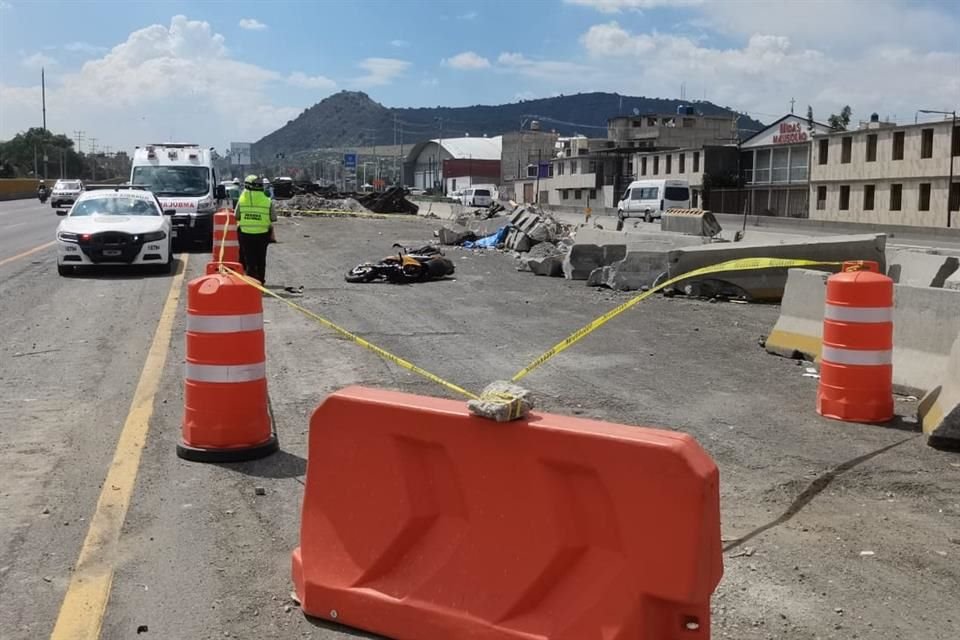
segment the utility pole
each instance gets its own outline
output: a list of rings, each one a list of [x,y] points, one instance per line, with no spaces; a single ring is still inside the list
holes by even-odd
[[[403,136],[402,123],[399,128],[400,146],[400,185],[405,187],[405,175],[403,141]]]
[[[47,127],[46,118],[45,93],[45,70],[43,67],[41,70],[42,100],[43,129],[46,131]]]
[[[90,146],[91,150],[90,154],[91,168],[91,175],[92,181],[96,182],[96,158],[95,160],[96,146],[97,138],[90,138]]]
[[[442,169],[443,121],[443,117],[437,117],[436,119],[439,123],[439,141],[437,153],[437,158],[436,173],[440,186],[441,194],[446,195],[445,180]]]

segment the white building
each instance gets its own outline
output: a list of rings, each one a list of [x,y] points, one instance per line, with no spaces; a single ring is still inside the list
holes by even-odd
[[[469,137],[434,139],[418,143],[412,148],[405,161],[405,175],[408,186],[423,189],[442,189],[445,181],[444,168],[454,166],[458,168],[458,173],[465,172],[460,178],[454,190],[469,186],[470,182],[499,183],[502,138],[498,136],[493,138]],[[497,171],[491,174],[489,161],[497,161]],[[476,175],[471,176],[471,161],[477,161]],[[447,161],[459,161],[452,165]]]

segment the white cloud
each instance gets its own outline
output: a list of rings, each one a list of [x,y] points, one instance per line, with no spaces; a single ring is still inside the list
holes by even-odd
[[[294,86],[307,89],[330,90],[336,87],[336,82],[324,76],[311,76],[299,71],[297,71],[290,74],[287,78],[287,83]]]
[[[487,58],[483,57],[472,51],[466,51],[444,60],[441,62],[445,65],[455,69],[466,70],[475,70],[489,68],[491,63]]]
[[[479,15],[477,11],[469,11],[456,17],[460,20],[472,20],[476,19]]]
[[[411,66],[410,62],[398,59],[388,58],[371,57],[363,60],[357,65],[367,73],[363,76],[356,78],[355,83],[361,86],[380,86],[389,84],[397,77],[401,75]]]
[[[58,63],[56,59],[40,52],[38,52],[31,55],[23,57],[21,61],[22,66],[32,70],[39,70],[43,67],[50,67],[55,65]]]
[[[88,55],[103,53],[109,50],[107,47],[99,46],[80,41],[75,41],[63,45],[62,48],[68,52],[77,53],[90,54]]]
[[[231,140],[256,140],[298,115],[303,108],[277,106],[270,88],[287,79],[276,72],[237,60],[229,54],[222,36],[214,32],[208,23],[175,16],[168,26],[156,24],[137,30],[103,56],[87,62],[77,71],[59,74],[58,83],[47,88],[48,118],[56,131],[86,130],[88,134],[99,138],[101,144],[131,150],[133,146],[150,140],[180,138],[219,148]],[[40,90],[38,85],[21,87],[0,85],[0,102],[3,106],[3,117],[0,121],[0,139],[7,138],[35,122]]]
[[[501,70],[517,73],[529,77],[560,82],[566,84],[588,81],[590,77],[596,70],[588,66],[568,61],[533,59],[529,58],[523,54],[514,52],[504,52],[498,56],[497,61]]]
[[[793,97],[802,105],[813,104],[816,115],[835,111],[845,104],[853,105],[856,116],[865,116],[872,111],[904,117],[926,104],[960,104],[960,51],[938,52],[885,44],[866,47],[855,54],[840,55],[830,51],[799,46],[790,37],[776,33],[754,33],[742,45],[726,48],[711,47],[691,38],[660,33],[632,33],[615,22],[592,26],[580,39],[589,57],[596,60],[601,70],[584,89],[603,89],[650,96],[677,97],[680,82],[684,82],[691,94],[699,96],[705,89],[711,102],[765,115],[764,120],[786,112]]]
[[[603,13],[619,13],[623,11],[636,11],[661,7],[700,5],[705,0],[563,0],[567,4],[589,7],[594,9]],[[753,6],[754,11],[758,10]]]
[[[391,40],[389,44],[394,47],[399,48],[405,48],[410,46],[410,43],[408,41],[400,39],[394,39],[396,40]]]
[[[439,86],[439,79],[435,77],[428,77],[421,80],[421,85],[428,87],[434,87]]]
[[[0,10],[3,10],[12,9],[12,4],[11,4],[5,0],[0,0]]]
[[[244,18],[239,21],[240,28],[247,30],[259,31],[260,30],[265,30],[269,27],[267,25],[254,18]]]

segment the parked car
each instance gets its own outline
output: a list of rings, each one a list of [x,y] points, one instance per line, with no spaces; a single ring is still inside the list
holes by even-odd
[[[58,180],[54,186],[50,197],[52,209],[57,209],[74,204],[84,189],[83,183],[79,180]]]
[[[459,202],[465,206],[484,207],[490,206],[493,202],[492,191],[488,188],[471,188],[463,189],[458,198]]]
[[[618,204],[618,220],[634,217],[641,217],[648,222],[662,217],[663,212],[671,208],[690,208],[690,191],[688,182],[684,180],[670,180],[661,179],[653,180],[634,181],[627,188]]]

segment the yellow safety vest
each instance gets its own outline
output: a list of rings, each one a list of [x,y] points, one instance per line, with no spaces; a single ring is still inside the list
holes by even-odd
[[[271,202],[270,198],[262,191],[245,189],[241,194],[237,206],[237,222],[239,231],[248,234],[263,234],[269,232],[271,224],[270,214]]]

